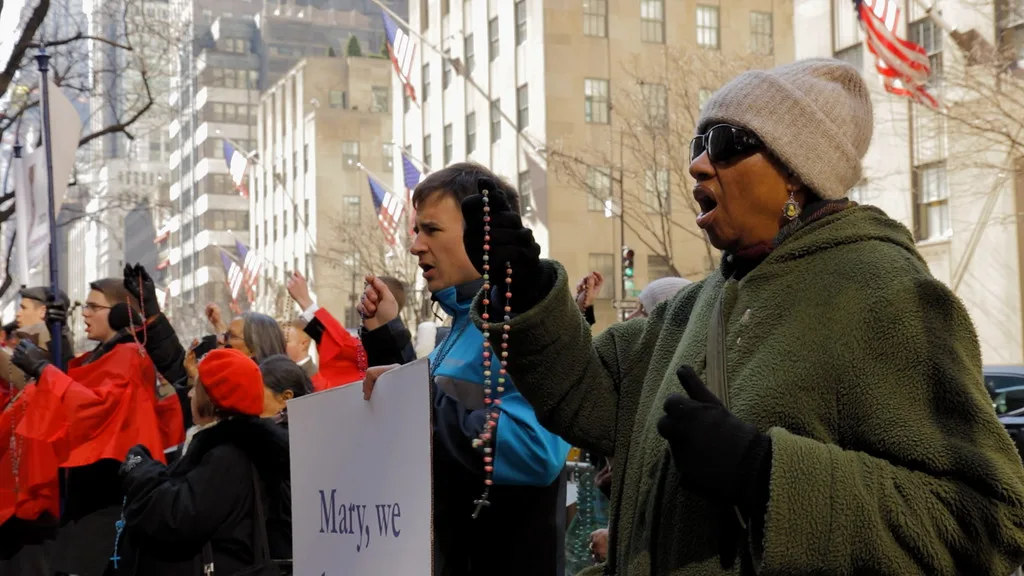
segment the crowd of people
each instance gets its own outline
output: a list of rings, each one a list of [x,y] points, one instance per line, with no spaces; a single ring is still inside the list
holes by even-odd
[[[5,326],[0,366],[0,576],[288,574],[292,555],[288,400],[358,381],[367,400],[382,373],[420,357],[430,358],[434,576],[518,575],[561,576],[566,573],[566,459],[571,445],[587,450],[608,500],[608,526],[592,534],[593,565],[584,572],[619,576],[741,574],[1009,574],[1024,561],[1024,466],[995,415],[982,382],[979,343],[963,304],[929,273],[907,230],[879,210],[848,201],[846,192],[858,182],[873,123],[870,96],[857,69],[836,60],[806,60],[769,70],[743,73],[705,104],[689,151],[699,226],[723,256],[719,267],[697,282],[669,277],[648,284],[632,317],[594,335],[594,300],[605,278],[588,273],[571,292],[565,268],[546,258],[520,217],[518,192],[503,179],[475,163],[456,163],[428,175],[412,193],[417,225],[411,248],[436,306],[450,318],[449,326],[403,324],[404,287],[392,278],[368,275],[359,306],[363,326],[355,337],[312,299],[306,279],[294,272],[287,283],[297,314],[284,322],[253,311],[227,320],[215,304],[206,309],[213,333],[184,347],[158,305],[154,283],[141,265],[92,283],[81,313],[93,349],[75,355],[68,332],[53,342],[47,324],[66,324],[68,297],[45,288],[24,288],[16,323]]]

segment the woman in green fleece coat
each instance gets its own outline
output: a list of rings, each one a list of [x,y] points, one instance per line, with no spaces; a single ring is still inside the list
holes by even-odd
[[[513,271],[508,371],[545,426],[575,444],[615,458],[610,549],[606,572],[617,576],[751,574],[1009,575],[1024,559],[1024,468],[1008,436],[996,418],[983,385],[979,345],[969,315],[954,294],[930,274],[907,229],[875,208],[849,203],[845,194],[861,178],[861,160],[870,143],[873,121],[869,93],[857,69],[835,60],[805,60],[770,70],[743,73],[706,103],[690,150],[700,226],[724,255],[720,268],[644,318],[624,322],[593,338],[569,295],[565,270],[555,262],[540,260],[532,235],[498,195],[490,194],[490,262],[509,262]],[[484,199],[480,195],[464,201],[466,250],[482,270]],[[491,294],[492,317],[502,318],[503,293]]]

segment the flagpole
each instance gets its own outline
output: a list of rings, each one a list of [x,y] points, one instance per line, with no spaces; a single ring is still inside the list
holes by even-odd
[[[489,108],[493,109],[493,103],[487,91],[483,90],[472,78],[470,74],[466,74],[462,65],[461,61],[457,62],[453,58],[445,56],[444,52],[414,30],[408,22],[399,16],[380,0],[370,0],[391,17],[406,28],[410,34],[414,36],[434,52],[440,55],[442,59],[452,64],[456,72],[471,86],[488,101]],[[498,114],[515,130],[518,137],[533,151],[537,154],[541,154],[538,146],[532,142],[510,117],[499,107]]]
[[[43,129],[47,176],[47,188],[49,220],[49,269],[51,293],[47,304],[56,304],[59,292],[59,278],[56,227],[56,215],[54,193],[54,179],[52,145],[52,136],[50,122],[49,82],[48,77],[49,65],[49,56],[43,46],[36,57],[41,79]],[[66,370],[63,360],[62,335],[64,322],[60,320],[52,320],[50,324],[51,339],[49,348],[52,354],[53,364],[61,370]]]
[[[401,154],[405,156],[419,165],[423,172],[430,172],[431,170],[429,166],[425,162],[419,158],[414,156],[411,152],[406,151],[404,147],[400,146],[397,142],[391,140],[390,144],[394,147],[399,148]]]
[[[385,184],[384,183],[381,178],[364,166],[361,162],[357,162],[355,166],[378,182],[387,192],[393,195],[397,196],[394,191],[393,188]]]
[[[274,182],[280,186],[287,197],[291,202],[295,208],[295,212],[299,214],[299,218],[302,223],[306,238],[309,244],[309,249],[316,250],[316,244],[311,235],[308,224],[304,215],[298,209],[298,205],[286,184],[277,173],[271,170],[272,178]],[[239,150],[245,151],[246,158],[258,166],[262,165],[256,153],[252,151],[247,151],[234,140],[222,134],[218,131],[217,135]]]

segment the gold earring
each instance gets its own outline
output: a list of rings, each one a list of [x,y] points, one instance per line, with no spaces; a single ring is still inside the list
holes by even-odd
[[[790,195],[788,200],[783,207],[783,213],[786,218],[793,221],[799,215],[800,207],[794,197],[795,191],[794,189],[790,189]]]

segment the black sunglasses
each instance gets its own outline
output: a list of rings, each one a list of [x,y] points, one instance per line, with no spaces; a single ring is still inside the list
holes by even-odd
[[[718,124],[692,139],[690,145],[690,155],[691,163],[706,151],[712,164],[729,164],[752,154],[765,147],[758,137],[748,130],[726,124]]]

